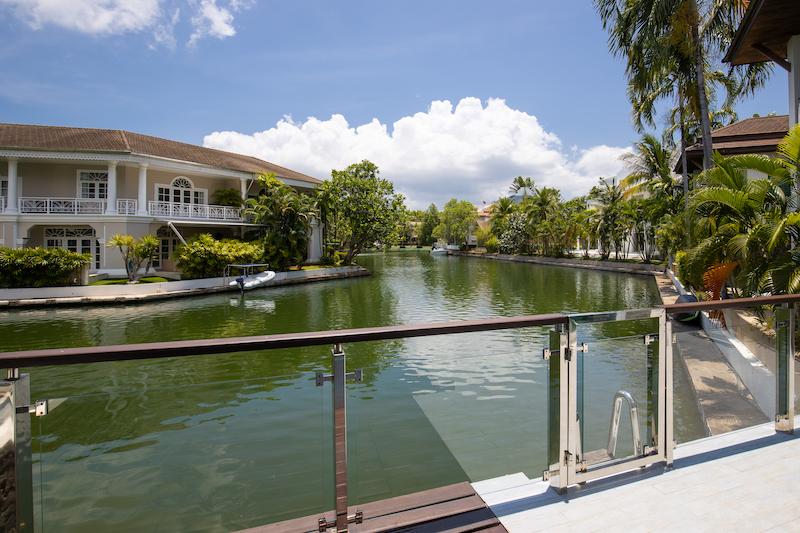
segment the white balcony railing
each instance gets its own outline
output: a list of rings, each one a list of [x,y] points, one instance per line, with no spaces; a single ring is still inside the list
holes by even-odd
[[[149,214],[152,216],[160,216],[174,218],[207,219],[213,220],[242,221],[241,209],[226,206],[214,205],[188,204],[182,204],[158,201],[149,201]]]
[[[7,200],[6,197],[0,196],[0,213],[4,213],[5,212]]]
[[[118,214],[123,215],[136,215],[138,207],[138,201],[130,199],[117,199],[117,210]]]
[[[60,198],[32,197],[23,197],[19,199],[19,213],[54,214],[102,214],[105,210],[106,200],[102,199]]]
[[[37,197],[21,197],[19,201],[19,212],[30,214],[103,214],[106,210],[107,201],[103,199],[65,198]],[[130,199],[118,199],[117,204],[117,213],[125,215],[135,215],[138,208],[138,201]]]

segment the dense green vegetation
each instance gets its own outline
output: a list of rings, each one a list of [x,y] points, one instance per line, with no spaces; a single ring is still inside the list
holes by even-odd
[[[190,239],[186,245],[178,247],[175,251],[172,258],[181,270],[185,279],[216,277],[222,276],[225,268],[228,264],[245,264],[262,262],[263,249],[256,244],[232,240],[226,240],[218,241],[208,234],[201,234]]]
[[[62,249],[25,248],[17,249],[0,248],[0,287],[6,288],[65,286],[77,284],[80,269],[91,261],[88,254],[83,255]]]

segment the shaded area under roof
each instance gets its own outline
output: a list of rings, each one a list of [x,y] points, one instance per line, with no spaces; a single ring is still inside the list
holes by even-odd
[[[788,132],[789,128],[789,116],[784,114],[779,116],[755,117],[742,120],[716,130],[712,132],[713,149],[726,156],[748,153],[760,153],[765,154],[775,152],[778,145]],[[687,148],[688,172],[702,170],[703,152],[702,141]],[[679,159],[675,170],[678,174],[682,172],[682,164]]]
[[[786,59],[787,55],[787,42],[794,35],[800,35],[800,0],[752,0],[749,5],[744,17],[738,28],[731,45],[723,61],[735,65],[741,65],[769,61],[771,60],[753,46],[762,45],[781,58]]]
[[[315,184],[321,184],[322,180],[253,157],[150,136],[119,130],[11,124],[0,124],[0,149],[13,149],[123,153],[146,155],[251,173],[258,173],[262,170],[275,173],[277,177]]]

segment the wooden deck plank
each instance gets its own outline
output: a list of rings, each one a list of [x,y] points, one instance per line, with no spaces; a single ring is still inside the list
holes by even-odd
[[[357,507],[364,512],[365,519],[377,517],[430,505],[434,503],[441,503],[471,496],[476,494],[470,483],[464,482],[446,487],[434,489],[364,504]],[[351,513],[355,512],[353,507]]]
[[[350,524],[349,529],[352,533],[382,533],[394,531],[425,533],[465,533],[489,531],[493,533],[503,533],[505,529],[495,530],[500,523],[493,513],[468,482],[447,486],[348,508],[350,515],[359,510],[363,512],[364,522],[360,524]],[[237,533],[309,533],[318,531],[318,520],[322,515],[309,516],[243,530]],[[334,520],[334,511],[325,512],[326,520]]]
[[[476,494],[469,497],[426,506],[373,518],[366,516],[362,524],[353,525],[351,530],[356,533],[376,533],[400,528],[404,528],[418,524],[433,521],[487,507],[480,497]]]

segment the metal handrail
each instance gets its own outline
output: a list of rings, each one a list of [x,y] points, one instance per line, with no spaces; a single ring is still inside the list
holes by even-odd
[[[123,345],[20,351],[0,353],[0,368],[16,368],[172,357],[229,353],[248,351],[313,346],[462,333],[489,331],[561,324],[567,324],[569,319],[565,314],[549,314],[489,319],[355,329],[215,339],[177,341]]]
[[[638,457],[642,455],[642,444],[639,426],[637,403],[631,394],[624,390],[620,390],[615,394],[614,399],[611,422],[609,430],[609,439],[607,449],[608,456],[615,457],[621,415],[622,401],[624,399],[628,402],[629,406],[634,455]]]
[[[785,303],[796,303],[800,302],[800,294],[789,294],[785,295],[780,295],[746,298],[735,298],[720,300],[711,300],[674,304],[657,305],[656,307],[665,309],[668,314],[706,310],[752,307]]]

